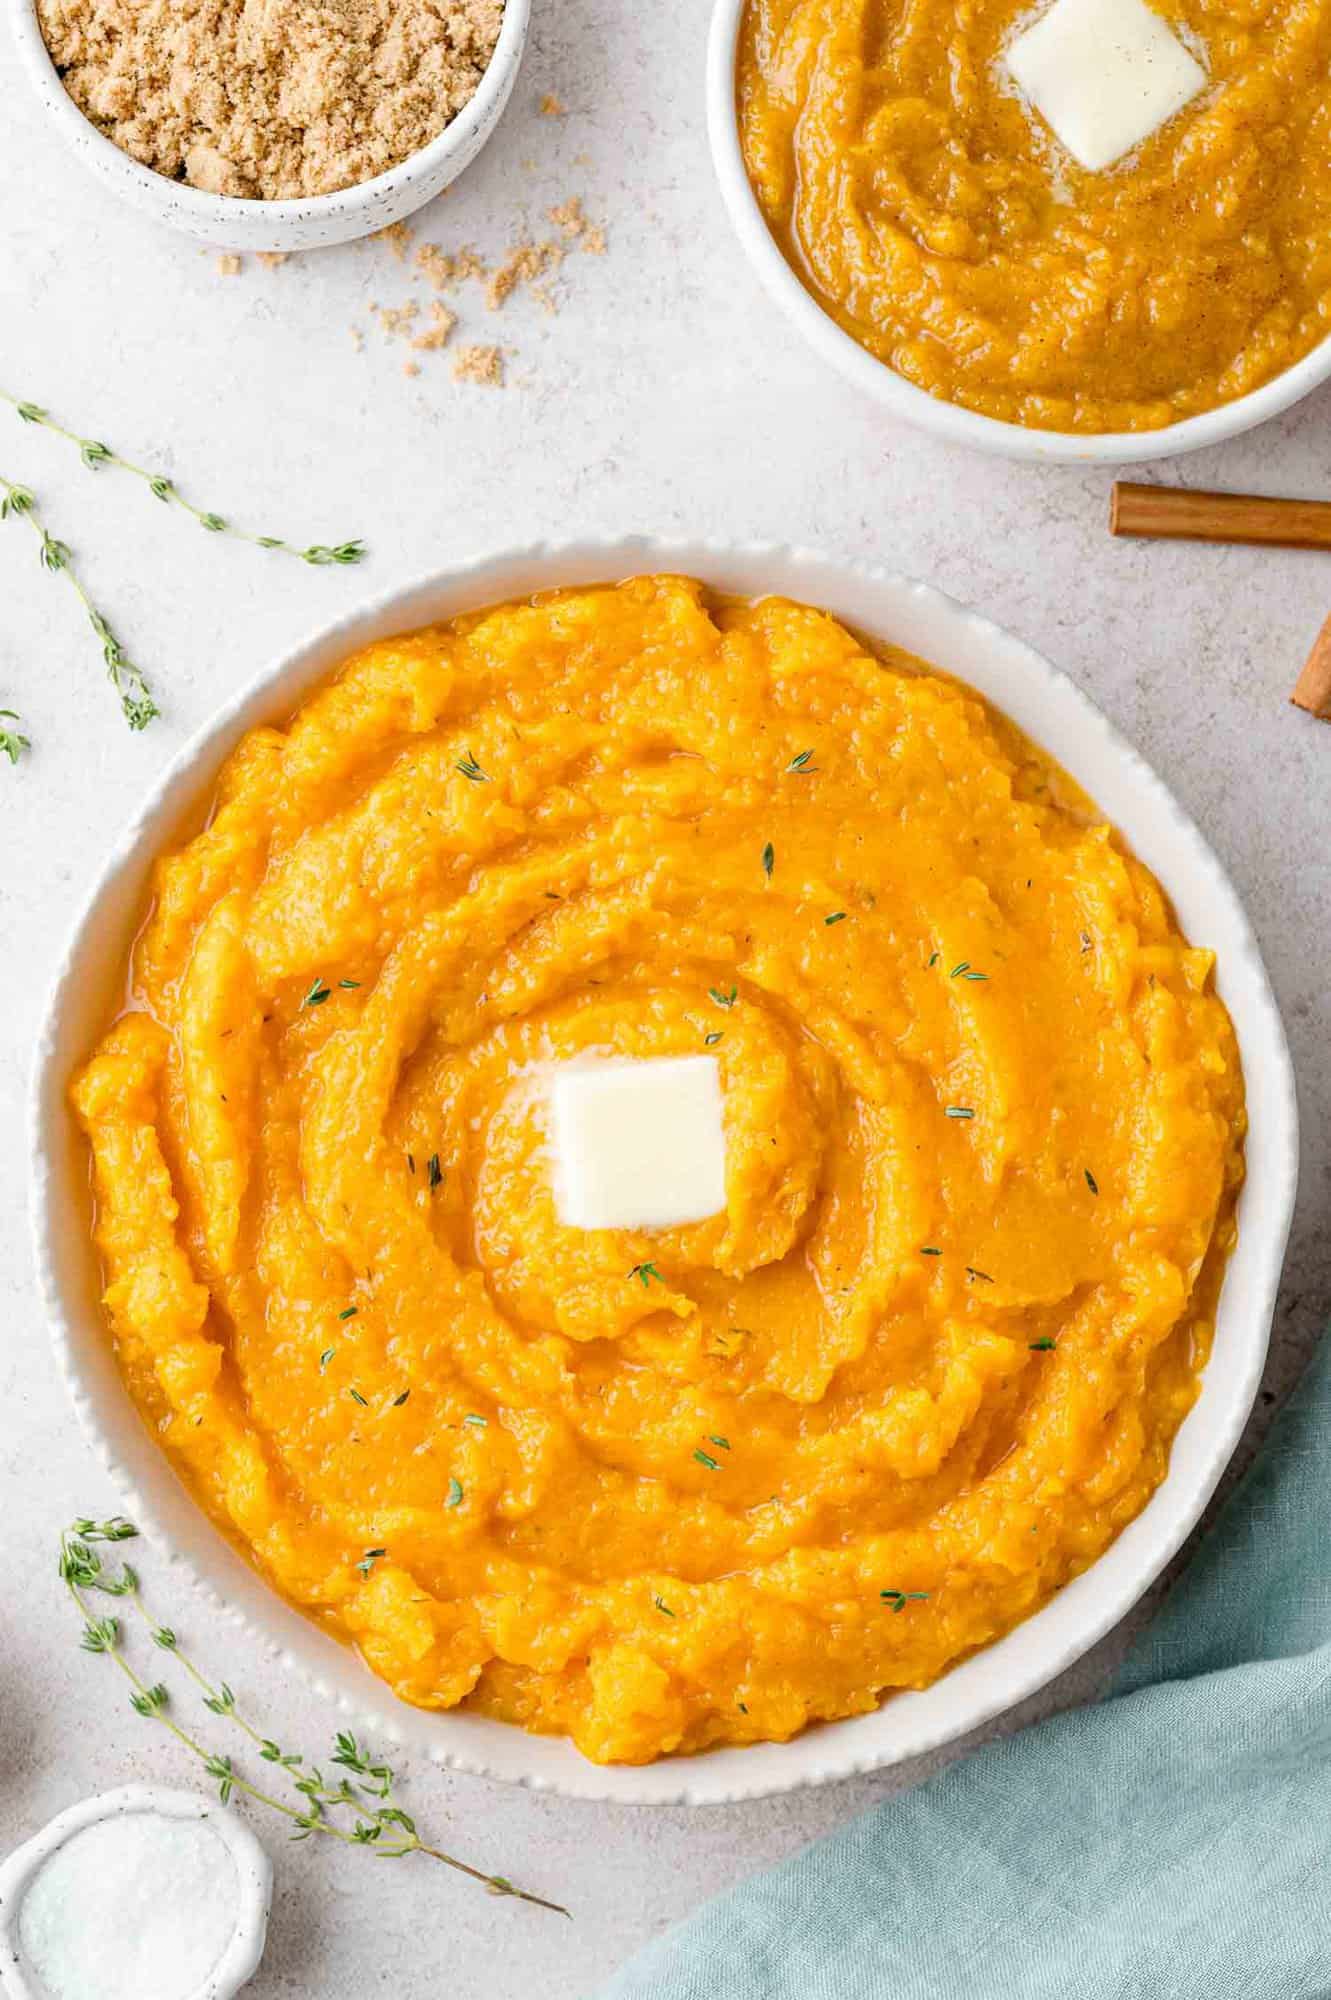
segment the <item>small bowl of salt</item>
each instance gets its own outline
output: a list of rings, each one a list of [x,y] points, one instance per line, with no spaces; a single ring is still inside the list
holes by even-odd
[[[82,1801],[57,1817],[0,1865],[0,1986],[8,2000],[229,2000],[251,1979],[263,1953],[271,1897],[272,1863],[254,1835],[235,1814],[197,1793],[131,1785]]]

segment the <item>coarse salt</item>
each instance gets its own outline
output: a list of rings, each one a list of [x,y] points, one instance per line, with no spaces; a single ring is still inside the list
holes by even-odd
[[[196,1992],[218,1965],[236,1933],[241,1901],[237,1867],[228,1846],[206,1819],[169,1818],[155,1811],[140,1811],[96,1822],[69,1836],[38,1868],[22,1897],[18,1925],[20,1948],[49,2000],[181,2000]]]

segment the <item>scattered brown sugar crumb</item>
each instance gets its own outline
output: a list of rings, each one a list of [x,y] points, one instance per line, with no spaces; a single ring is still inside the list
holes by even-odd
[[[431,301],[430,312],[430,323],[412,339],[411,346],[418,351],[436,351],[446,345],[457,323],[457,316],[439,300]]]
[[[591,224],[583,211],[580,198],[572,197],[565,202],[549,210],[549,219],[571,239],[580,239],[582,248],[592,254],[603,255],[606,249],[606,236],[603,228]]]
[[[369,311],[377,317],[384,333],[391,338],[408,335],[419,314],[419,306],[416,300],[409,299],[400,306],[393,307],[370,304]]]
[[[261,251],[256,253],[257,261],[266,268],[276,268],[284,264],[288,259],[290,253],[281,251]]]
[[[386,242],[398,262],[405,262],[411,237],[410,225],[404,220],[399,220],[373,233],[372,240]]]
[[[472,345],[458,349],[452,372],[455,381],[485,386],[503,386],[504,376],[502,351],[498,346]]]
[[[550,240],[544,243],[521,243],[512,247],[503,261],[491,274],[486,290],[486,304],[490,310],[497,310],[520,284],[535,286],[537,280],[558,267],[563,257],[562,245]]]
[[[468,245],[454,253],[446,253],[439,244],[425,243],[418,247],[415,260],[416,266],[436,291],[441,291],[469,280],[483,281],[488,275],[487,266]]]
[[[586,220],[583,214],[580,198],[572,197],[564,203],[551,208],[548,212],[550,221],[562,229],[570,238],[575,238],[581,234],[586,226]]]
[[[503,21],[503,0],[179,0],[36,0],[40,29],[68,95],[89,120],[126,153],[157,172],[214,194],[264,199],[318,196],[361,183],[397,165],[437,136],[470,101],[493,55]]]
[[[544,116],[554,118],[566,116],[566,108],[559,98],[553,94],[547,93],[540,101],[540,113]]]
[[[415,377],[420,375],[420,364],[413,360],[409,359],[403,363],[403,373],[408,377]]]
[[[235,253],[225,253],[218,256],[217,261],[217,269],[220,274],[226,276],[238,275],[242,269],[242,259],[240,255]]]

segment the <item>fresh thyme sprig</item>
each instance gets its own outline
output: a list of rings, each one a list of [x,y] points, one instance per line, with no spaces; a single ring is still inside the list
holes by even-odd
[[[29,738],[16,729],[5,727],[9,723],[18,723],[21,719],[16,711],[6,708],[0,710],[0,755],[7,757],[11,764],[17,764],[21,755],[31,747]]]
[[[39,538],[39,560],[46,570],[64,575],[76,594],[101,645],[108,676],[120,699],[122,710],[131,730],[141,730],[160,713],[142,671],[129,659],[103,614],[96,608],[73,567],[70,548],[51,534],[39,515],[35,494],[27,487],[0,475],[0,521],[13,517],[26,520]]]
[[[317,543],[299,547],[282,538],[257,534],[235,527],[222,515],[196,505],[180,493],[171,479],[129,460],[99,439],[82,436],[58,422],[42,407],[0,389],[0,400],[10,405],[23,423],[39,427],[75,445],[85,466],[93,471],[109,466],[126,472],[144,482],[157,499],[187,512],[205,531],[227,535],[265,549],[288,553],[314,566],[355,564],[364,557],[365,547],[359,539],[331,545]]]
[[[175,1631],[153,1619],[142,1598],[137,1573],[127,1561],[110,1567],[95,1545],[119,1543],[137,1536],[136,1527],[121,1516],[98,1522],[84,1516],[60,1535],[59,1573],[83,1621],[82,1648],[110,1658],[130,1686],[134,1712],[161,1725],[204,1766],[226,1804],[236,1792],[283,1815],[293,1826],[293,1840],[321,1833],[346,1845],[366,1847],[383,1858],[399,1858],[418,1851],[481,1884],[491,1894],[516,1899],[568,1916],[563,1907],[517,1887],[505,1876],[489,1874],[424,1841],[397,1798],[392,1767],[372,1760],[351,1732],[338,1731],[330,1760],[343,1774],[334,1785],[298,1754],[286,1752],[245,1718],[228,1683],[213,1684],[182,1650]],[[123,1648],[120,1619],[96,1613],[88,1598],[93,1591],[124,1600],[145,1625],[156,1647],[173,1656],[202,1693],[205,1708],[235,1725],[251,1742],[261,1760],[280,1770],[302,1802],[299,1806],[265,1791],[236,1769],[231,1757],[214,1753],[173,1718],[170,1692],[164,1682],[148,1683],[131,1664]],[[340,1811],[350,1817],[351,1825],[334,1816]]]

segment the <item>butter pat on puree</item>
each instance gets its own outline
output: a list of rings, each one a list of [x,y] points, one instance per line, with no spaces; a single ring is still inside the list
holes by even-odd
[[[725,1149],[719,1069],[715,1057],[702,1056],[645,1061],[607,1061],[560,1066],[550,1083],[557,1205],[561,1223],[584,1230],[670,1227],[704,1220],[725,1207]]]
[[[1166,24],[1143,0],[1055,0],[1055,4],[1008,47],[1006,66],[1030,102],[1081,166],[1090,171],[1103,171],[1143,142],[1205,87],[1207,74]]]

